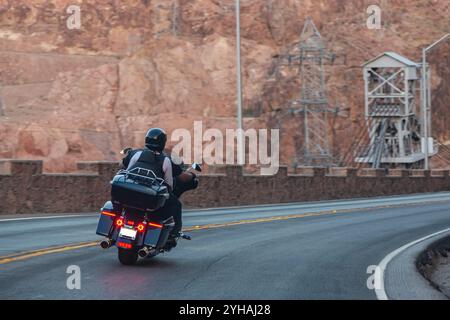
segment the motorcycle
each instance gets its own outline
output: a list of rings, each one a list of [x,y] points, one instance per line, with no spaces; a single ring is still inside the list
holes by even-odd
[[[140,259],[148,259],[156,256],[161,253],[171,251],[180,239],[191,240],[191,237],[180,232],[173,238],[168,238],[175,225],[173,217],[162,219],[158,216],[158,209],[162,208],[169,197],[169,191],[163,180],[157,177],[152,170],[141,168],[135,168],[129,171],[123,169],[118,171],[111,182],[111,200],[106,202],[101,209],[99,221],[97,227],[96,234],[106,237],[100,243],[101,248],[107,249],[115,245],[118,249],[118,260],[124,265],[133,265]],[[182,162],[178,164],[174,164],[177,174],[174,179],[174,195],[179,197],[185,192],[196,188],[198,184],[197,176],[192,171],[201,172],[201,165],[194,163],[188,170]],[[127,148],[120,153],[125,154],[132,150]]]

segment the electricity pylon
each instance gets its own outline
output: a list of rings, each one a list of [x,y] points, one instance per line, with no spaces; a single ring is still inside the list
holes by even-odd
[[[311,17],[307,17],[300,39],[296,54],[292,54],[288,56],[289,64],[297,64],[299,67],[299,74],[301,81],[301,90],[300,99],[290,102],[296,113],[301,113],[303,117],[303,152],[297,153],[295,163],[303,165],[312,165],[331,166],[333,163],[333,158],[329,142],[329,134],[328,113],[336,110],[329,108],[325,84],[324,63],[333,63],[336,55],[327,53],[322,38]]]

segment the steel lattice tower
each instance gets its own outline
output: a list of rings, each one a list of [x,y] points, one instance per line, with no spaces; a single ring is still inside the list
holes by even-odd
[[[308,17],[306,21],[298,43],[287,49],[287,53],[275,56],[276,60],[270,71],[270,82],[278,82],[283,75],[278,71],[284,66],[297,66],[297,73],[301,83],[300,98],[290,101],[287,112],[278,119],[279,127],[284,117],[291,117],[296,114],[301,114],[303,127],[301,128],[303,139],[296,149],[296,154],[293,162],[294,166],[304,165],[309,166],[331,166],[336,164],[330,148],[329,137],[330,126],[328,120],[328,113],[338,116],[349,117],[342,112],[350,109],[338,106],[330,107],[327,99],[324,64],[334,64],[337,59],[336,55],[327,51],[323,40],[311,17]],[[346,64],[346,54],[342,56]]]
[[[330,150],[328,132],[328,115],[329,109],[325,86],[324,63],[329,60],[333,60],[333,57],[327,54],[323,40],[312,19],[308,17],[303,29],[300,39],[299,50],[299,54],[301,86],[300,110],[303,114],[304,121],[303,126],[304,131],[303,152],[303,158],[301,162],[306,165],[331,165],[332,161],[332,155]]]

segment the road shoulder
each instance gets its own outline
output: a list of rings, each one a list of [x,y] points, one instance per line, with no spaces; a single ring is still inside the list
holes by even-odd
[[[450,236],[449,236],[434,242],[420,255],[417,261],[417,267],[420,272],[434,287],[445,295],[450,299]]]
[[[437,241],[449,236],[449,231],[431,237],[407,247],[393,257],[384,271],[384,290],[388,298],[392,300],[445,300],[449,299],[443,293],[439,291],[426,279],[422,276],[417,267],[417,262],[421,254],[430,246]]]

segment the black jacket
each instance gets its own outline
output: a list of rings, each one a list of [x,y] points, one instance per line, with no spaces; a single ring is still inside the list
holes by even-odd
[[[122,161],[123,167],[130,170],[138,167],[150,170],[154,172],[157,177],[162,179],[164,178],[163,165],[164,160],[166,156],[163,154],[158,154],[151,150],[146,148],[138,149],[130,151]],[[140,155],[136,162],[129,168],[128,168],[133,157],[137,156],[138,152]]]

